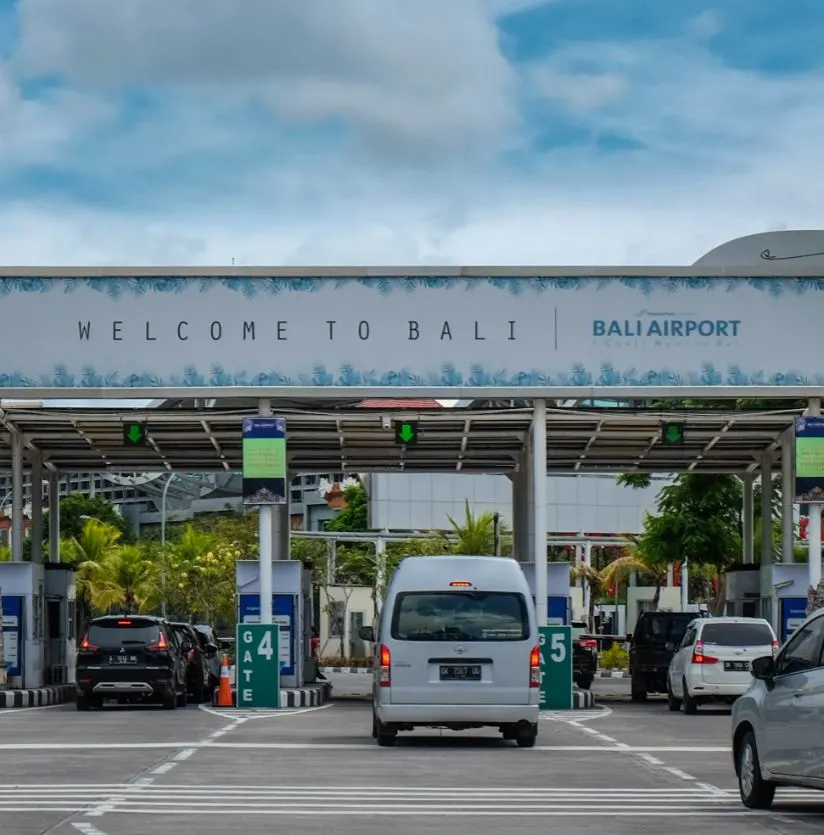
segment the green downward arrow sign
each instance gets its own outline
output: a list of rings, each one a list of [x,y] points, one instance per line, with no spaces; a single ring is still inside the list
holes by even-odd
[[[414,437],[414,430],[410,424],[403,424],[399,433],[401,438],[404,442],[408,442],[410,440]]]
[[[417,433],[417,424],[410,422],[402,422],[395,425],[395,432],[396,442],[405,445],[413,444],[417,443],[418,434]]]
[[[124,437],[127,442],[133,445],[137,445],[142,444],[145,440],[145,428],[142,424],[136,423],[132,423],[124,427]]]

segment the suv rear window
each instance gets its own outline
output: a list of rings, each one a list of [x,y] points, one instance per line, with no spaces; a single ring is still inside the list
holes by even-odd
[[[151,621],[122,619],[124,620],[92,623],[89,629],[89,643],[101,646],[106,646],[132,644],[148,644],[158,640],[159,626]]]
[[[705,625],[699,637],[703,643],[721,646],[744,647],[770,646],[774,639],[771,629],[765,624],[737,623],[713,623]]]
[[[391,626],[391,636],[398,640],[418,641],[457,640],[466,642],[483,641],[523,641],[529,637],[529,619],[524,595],[518,593],[475,591],[451,591],[447,592],[417,592],[401,593],[396,600]]]
[[[664,646],[668,642],[680,643],[690,622],[696,619],[696,614],[645,613],[640,617],[633,639],[635,643]]]

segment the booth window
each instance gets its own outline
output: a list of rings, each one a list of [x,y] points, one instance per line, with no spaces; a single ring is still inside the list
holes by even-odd
[[[59,600],[47,600],[47,618],[48,640],[58,640],[61,638],[60,619],[61,608]]]

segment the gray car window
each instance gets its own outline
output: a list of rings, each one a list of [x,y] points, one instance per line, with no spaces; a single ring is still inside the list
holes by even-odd
[[[819,617],[803,626],[798,630],[777,659],[776,672],[777,676],[788,675],[806,671],[821,666],[821,654],[820,645],[822,634],[824,630],[824,618]]]

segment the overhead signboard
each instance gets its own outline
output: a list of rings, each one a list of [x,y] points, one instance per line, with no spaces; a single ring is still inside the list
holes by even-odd
[[[288,389],[310,396],[341,392],[439,394],[464,390],[467,394],[589,396],[646,396],[672,390],[682,397],[710,389],[714,396],[739,396],[742,389],[821,391],[824,375],[810,346],[818,337],[824,282],[817,278],[717,277],[694,268],[622,275],[620,270],[531,270],[458,270],[452,275],[387,270],[385,275],[362,275],[353,270],[333,270],[297,277],[262,269],[243,277],[175,270],[165,276],[118,273],[89,279],[79,270],[56,271],[51,277],[0,272],[0,294],[4,325],[0,332],[0,385],[9,397],[14,393],[94,397],[171,395],[192,396],[221,389],[252,394],[263,389]]]
[[[279,417],[244,418],[242,429],[242,482],[243,504],[248,505],[281,505],[287,503],[286,420],[280,416]]]
[[[794,422],[795,436],[795,502],[800,503],[824,503],[824,417],[797,417]]]

